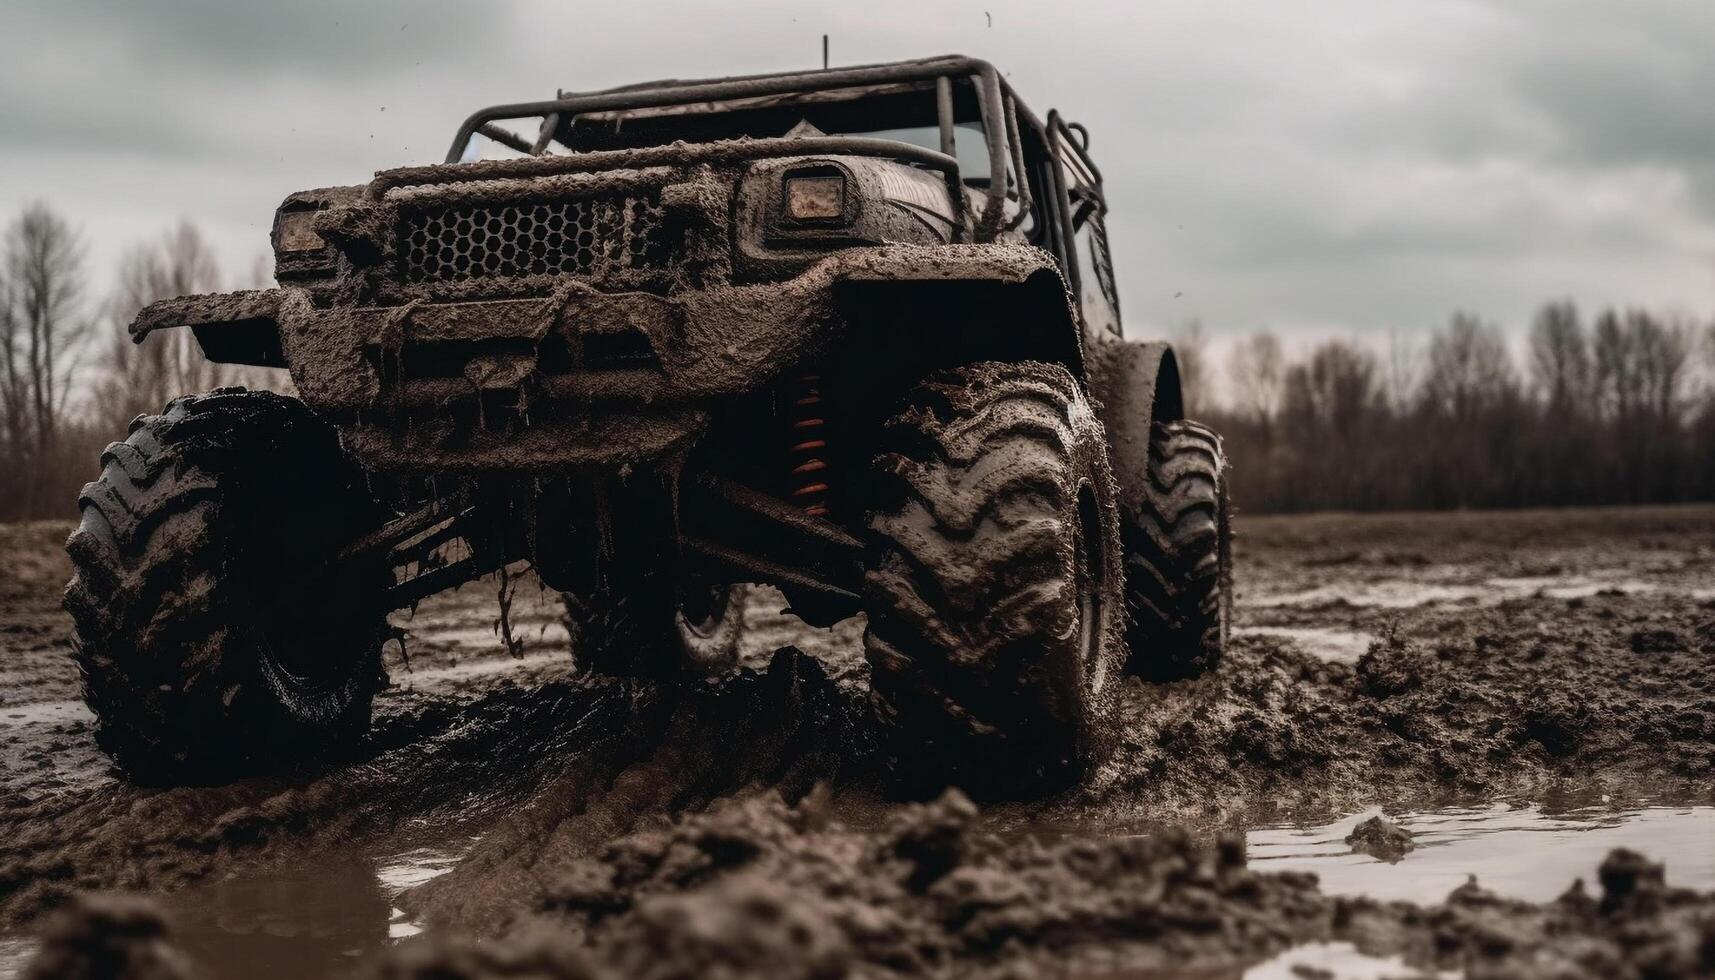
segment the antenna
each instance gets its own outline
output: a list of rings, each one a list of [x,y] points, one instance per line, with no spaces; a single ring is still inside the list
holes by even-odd
[[[829,34],[822,34],[823,71],[829,69]]]

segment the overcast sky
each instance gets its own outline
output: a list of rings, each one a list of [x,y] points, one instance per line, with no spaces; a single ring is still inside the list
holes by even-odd
[[[208,232],[234,274],[265,254],[272,209],[293,189],[362,182],[377,168],[440,160],[456,124],[475,107],[645,79],[770,71],[819,65],[821,33],[831,33],[834,63],[851,64],[955,52],[992,59],[1039,114],[1056,107],[1093,131],[1092,152],[1105,172],[1128,333],[1157,332],[1198,316],[1215,335],[1271,327],[1297,338],[1426,330],[1462,307],[1520,329],[1542,299],[1569,296],[1584,305],[1633,304],[1715,316],[1715,0],[1411,0],[1051,2],[875,0],[817,3],[765,0],[726,3],[338,0],[0,0],[0,214],[44,198],[83,229],[90,261],[103,282],[123,248],[187,218]]]

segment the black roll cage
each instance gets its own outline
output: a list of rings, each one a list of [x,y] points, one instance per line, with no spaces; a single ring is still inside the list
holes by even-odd
[[[941,171],[961,208],[964,200],[958,164],[954,156],[952,79],[963,78],[972,81],[983,117],[991,175],[1017,174],[1019,213],[1010,225],[1015,228],[1035,207],[1019,129],[1025,125],[1044,149],[1049,165],[1040,169],[1049,182],[1041,234],[1043,244],[1054,254],[1075,297],[1081,296],[1066,162],[1085,171],[1093,183],[1079,182],[1081,195],[1091,195],[1100,211],[1106,213],[1099,172],[1087,154],[1088,132],[1076,123],[1067,124],[1056,110],[1043,123],[1020,101],[992,64],[976,58],[952,56],[906,62],[693,81],[672,80],[586,93],[561,93],[557,99],[492,106],[475,112],[461,124],[446,157],[447,164],[459,163],[473,135],[481,134],[530,157],[543,155],[562,125],[577,115],[823,91],[892,83],[934,83],[941,147],[939,152],[896,140],[844,138],[820,140],[750,140],[719,153],[712,144],[705,149],[661,147],[653,155],[756,157],[814,152],[833,152],[890,158]],[[982,211],[975,224],[975,241],[990,241],[1001,230],[1008,187],[1004,177],[990,180]],[[542,120],[535,140],[526,140],[496,123],[533,117]],[[576,170],[598,169],[602,151],[559,158]],[[611,152],[605,159],[622,159]]]

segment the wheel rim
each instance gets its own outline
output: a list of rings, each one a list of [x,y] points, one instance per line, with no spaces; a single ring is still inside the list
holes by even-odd
[[[336,638],[294,622],[287,611],[277,607],[268,608],[251,631],[259,662],[288,688],[303,695],[324,695],[341,689],[346,682],[345,671],[337,668],[337,659],[343,651]]]
[[[368,635],[359,601],[370,578],[380,579],[380,571],[351,579],[343,590],[318,590],[317,575],[332,573],[326,566],[306,561],[303,577],[293,581],[277,581],[267,585],[254,567],[243,578],[259,597],[252,607],[250,635],[259,663],[281,689],[306,698],[340,697],[363,668],[362,655],[354,644]]]

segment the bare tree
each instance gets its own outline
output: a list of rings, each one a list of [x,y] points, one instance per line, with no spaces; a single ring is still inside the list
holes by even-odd
[[[28,518],[41,516],[51,478],[60,465],[61,439],[79,348],[88,326],[80,317],[83,295],[81,245],[71,227],[43,203],[31,204],[6,228],[0,264],[0,410],[6,415],[0,427],[5,443],[2,456],[8,473],[4,488],[10,503],[9,516]]]
[[[1511,359],[1499,329],[1469,314],[1456,312],[1446,328],[1437,331],[1431,338],[1422,392],[1424,404],[1432,411],[1460,421],[1468,421],[1505,400],[1516,388]]]
[[[1345,341],[1330,341],[1317,346],[1308,362],[1294,365],[1286,372],[1284,416],[1288,428],[1299,427],[1324,437],[1343,438],[1356,435],[1368,419],[1374,417],[1383,404],[1377,380],[1377,366],[1374,354]]]
[[[1704,327],[1702,345],[1706,367],[1706,387],[1705,410],[1707,415],[1715,420],[1715,321],[1711,321]]]
[[[1551,407],[1562,412],[1579,409],[1578,400],[1588,391],[1592,371],[1588,340],[1574,304],[1568,300],[1545,304],[1535,317],[1530,334],[1530,351],[1533,376],[1538,389]]]
[[[135,247],[122,257],[116,289],[108,303],[109,341],[106,351],[107,378],[95,389],[95,415],[109,428],[121,426],[140,413],[159,411],[172,397],[233,382],[235,371],[205,359],[189,330],[156,331],[143,344],[132,343],[127,327],[138,311],[153,301],[221,288],[217,261],[196,227],[183,222],[156,242]]]
[[[1593,350],[1594,385],[1599,405],[1606,416],[1624,421],[1632,418],[1637,413],[1640,387],[1633,333],[1625,328],[1619,315],[1614,310],[1604,310],[1596,320]]]
[[[1627,313],[1625,322],[1635,356],[1640,406],[1660,423],[1672,423],[1678,420],[1682,407],[1681,403],[1692,344],[1692,331],[1687,323],[1666,321],[1642,310],[1634,310]]]
[[[1414,395],[1420,367],[1421,351],[1411,340],[1396,330],[1390,330],[1388,339],[1386,373],[1384,384],[1388,404],[1395,413],[1402,413],[1406,411]]]
[[[1173,348],[1178,363],[1185,413],[1193,418],[1212,406],[1212,380],[1209,375],[1207,339],[1200,320],[1193,318],[1185,323],[1173,336]]]
[[[1228,355],[1228,376],[1231,383],[1231,402],[1235,409],[1265,426],[1273,422],[1279,411],[1284,389],[1285,359],[1279,338],[1271,332],[1264,330],[1253,333],[1236,344]]]

